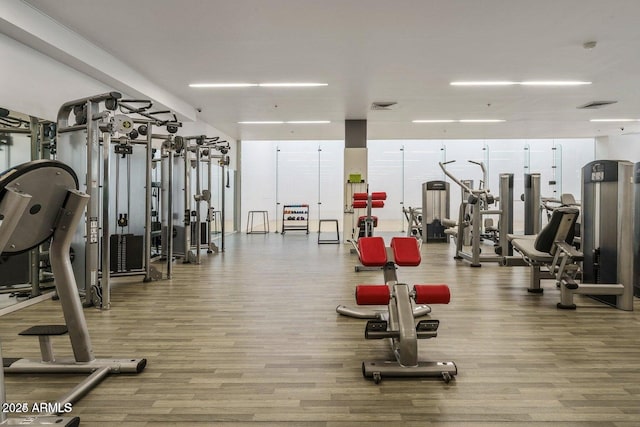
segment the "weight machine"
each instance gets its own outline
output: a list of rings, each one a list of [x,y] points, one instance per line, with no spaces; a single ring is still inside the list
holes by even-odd
[[[446,175],[461,187],[462,191],[469,194],[467,200],[463,200],[460,206],[456,233],[456,254],[455,259],[463,259],[471,262],[471,267],[481,267],[481,262],[502,262],[503,256],[512,255],[512,247],[506,235],[513,232],[513,174],[500,174],[499,199],[495,198],[486,187],[487,179],[486,170],[483,163],[469,160],[469,162],[477,165],[482,169],[483,179],[478,189],[474,189],[458,179],[448,171],[445,165],[456,162],[452,160],[447,162],[439,162],[440,167]],[[499,215],[497,243],[493,254],[481,254],[481,242],[483,238],[483,216]],[[466,228],[470,229],[471,252],[465,251],[464,233]],[[499,201],[499,209],[490,209],[490,206]]]
[[[57,291],[66,325],[36,325],[19,334],[25,336],[37,336],[40,344],[41,360],[32,360],[21,358],[3,358],[4,371],[8,373],[29,373],[33,374],[56,373],[70,374],[85,373],[90,375],[76,387],[58,399],[54,406],[60,409],[78,400],[101,382],[107,376],[114,373],[140,373],[146,366],[146,359],[127,358],[123,359],[99,359],[95,358],[71,263],[69,252],[74,233],[80,223],[90,196],[78,191],[78,180],[73,170],[64,163],[48,160],[39,160],[16,166],[0,176],[0,252],[17,253],[27,251],[51,239],[49,253]],[[55,358],[50,337],[69,333],[74,358]],[[78,418],[48,417],[20,423],[38,425],[47,424],[78,425]],[[4,381],[0,381],[0,398],[4,401]],[[14,423],[7,420],[3,411],[0,419],[3,423]]]
[[[111,92],[103,94],[71,101],[62,105],[57,116],[57,148],[58,158],[67,162],[86,181],[80,184],[82,189],[90,197],[84,220],[84,227],[75,234],[71,246],[75,254],[74,271],[83,285],[80,291],[86,305],[93,305],[101,309],[109,309],[111,304],[110,289],[110,277],[144,275],[144,282],[162,278],[162,274],[151,265],[151,210],[152,126],[163,126],[176,131],[180,125],[169,111],[151,111],[152,103],[147,100],[123,100],[120,93]],[[137,198],[144,200],[144,209],[137,203],[131,203],[131,192],[140,188],[131,183],[135,180],[134,174],[145,183],[143,191]],[[134,230],[132,220],[144,220],[144,225]],[[130,166],[135,157],[142,164],[139,168]],[[126,179],[121,179],[121,169],[126,169]],[[120,199],[123,192],[127,194],[126,202]],[[165,120],[159,118],[167,114],[171,117]],[[142,154],[137,154],[137,147],[141,147]],[[118,226],[121,233],[112,233]]]

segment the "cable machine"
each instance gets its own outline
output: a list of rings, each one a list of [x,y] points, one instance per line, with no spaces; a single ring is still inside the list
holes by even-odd
[[[73,266],[76,277],[82,278],[80,292],[86,305],[93,305],[101,309],[110,309],[110,277],[144,275],[144,281],[156,280],[162,277],[161,273],[151,266],[151,210],[152,126],[163,125],[177,128],[174,114],[169,120],[159,120],[157,115],[170,113],[166,111],[151,112],[151,102],[147,100],[123,100],[118,92],[111,92],[64,103],[57,114],[57,146],[58,158],[69,164],[85,181],[81,183],[81,189],[90,196],[84,218],[84,225],[75,235],[71,245],[75,255]],[[144,207],[131,202],[132,197],[145,200]],[[142,190],[134,183],[140,181],[145,182]]]

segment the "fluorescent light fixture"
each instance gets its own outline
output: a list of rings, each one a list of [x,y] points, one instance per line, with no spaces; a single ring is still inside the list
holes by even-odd
[[[519,83],[520,85],[529,86],[574,86],[589,85],[593,82],[582,81],[524,81]]]
[[[499,119],[463,119],[459,120],[443,119],[437,119],[433,120],[414,120],[411,122],[416,123],[457,123],[499,123],[504,122],[507,120]]]
[[[322,120],[320,121],[287,121],[284,123],[291,124],[327,124],[331,122]]]
[[[256,86],[263,87],[315,87],[328,86],[328,84],[326,83],[260,83]]]
[[[411,122],[416,123],[451,123],[455,122],[455,120],[447,119],[437,119],[433,120],[414,120]]]
[[[612,118],[610,119],[591,119],[590,122],[636,122],[640,121],[640,119],[619,118]]]
[[[321,121],[245,121],[237,122],[240,124],[327,124],[332,122],[323,120]]]
[[[282,121],[241,121],[237,123],[240,124],[284,124],[284,122]]]
[[[196,88],[234,88],[253,87],[257,87],[259,84],[251,83],[194,83],[189,85],[189,87]]]
[[[461,123],[498,123],[505,122],[505,120],[499,119],[463,119],[458,121]]]
[[[193,83],[189,84],[189,87],[196,88],[234,88],[257,87],[269,87],[278,88],[280,87],[285,88],[292,87],[290,88],[307,87],[315,87],[328,86],[327,83],[299,82],[286,83],[247,83],[238,82],[234,83]]]
[[[514,85],[531,86],[572,86],[589,85],[593,82],[581,81],[523,81],[519,82],[515,81],[459,81],[450,83],[451,86],[510,86]]]
[[[450,85],[453,86],[506,86],[515,85],[519,82],[509,81],[459,81],[457,82],[451,82]]]

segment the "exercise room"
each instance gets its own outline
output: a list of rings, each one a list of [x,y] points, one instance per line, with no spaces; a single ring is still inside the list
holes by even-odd
[[[640,68],[640,2],[633,0],[448,1],[176,0],[4,0],[0,6],[1,95],[0,100],[0,355],[0,425],[125,426],[368,426],[500,426],[637,427],[640,422],[640,84],[636,77]]]

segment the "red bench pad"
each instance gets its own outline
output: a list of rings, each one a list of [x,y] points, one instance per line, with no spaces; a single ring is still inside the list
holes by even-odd
[[[367,201],[368,199],[368,194],[366,193],[353,193],[353,200],[362,200]]]
[[[400,266],[418,266],[421,262],[421,257],[417,240],[412,237],[393,237],[391,243],[391,247],[393,251],[394,259],[395,263]]]
[[[386,200],[387,196],[386,192],[372,192],[371,194],[372,200],[377,201],[381,201]]]
[[[421,285],[414,285],[414,289],[415,295],[414,299],[417,304],[448,304],[450,301],[450,291],[448,285],[444,284],[425,284]]]
[[[385,285],[358,285],[356,288],[356,301],[358,305],[388,305],[390,300],[390,295],[389,288]]]
[[[387,262],[387,255],[384,240],[382,237],[361,237],[358,241],[359,254],[361,263],[365,266],[384,266]]]

